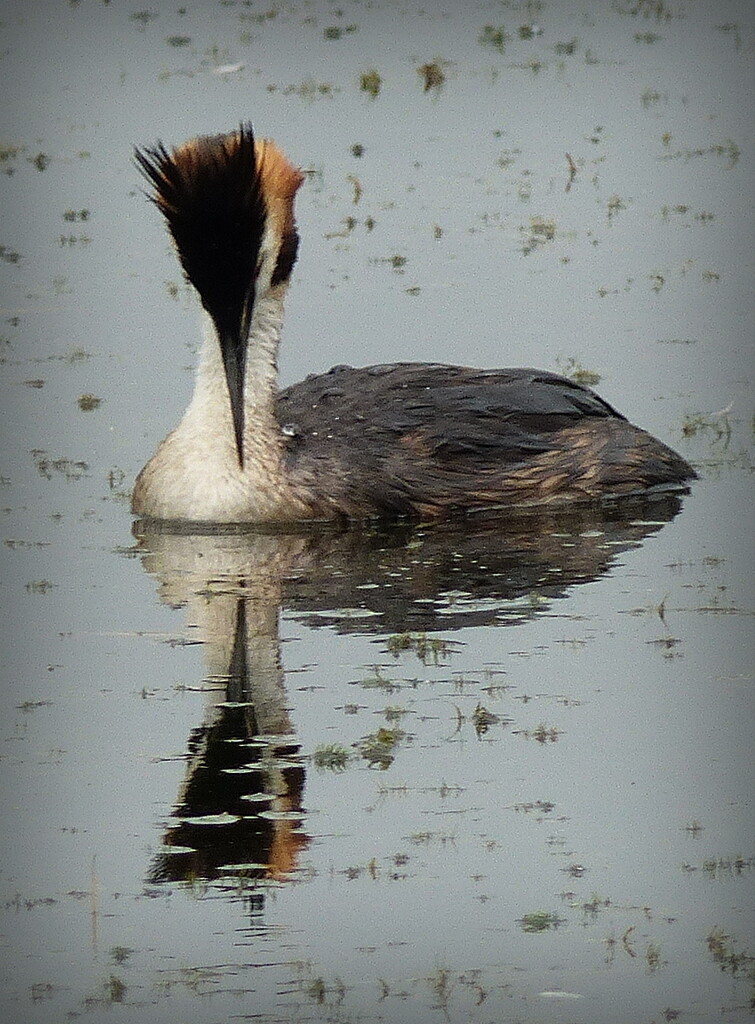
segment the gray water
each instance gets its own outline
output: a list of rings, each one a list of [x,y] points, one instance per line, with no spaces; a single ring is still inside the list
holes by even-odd
[[[2,261],[2,606],[0,946],[2,1006],[9,1021],[528,1022],[747,1021],[753,992],[753,402],[753,10],[751,2],[479,3],[229,3],[177,5],[3,1],[0,5]],[[132,147],[231,129],[247,118],[311,173],[296,202],[303,245],[291,292],[280,376],[284,384],[341,361],[359,364],[408,358],[592,372],[602,395],[691,460],[702,476],[688,497],[576,517],[348,535],[172,537],[133,533],[127,498],[136,473],[185,408],[198,339],[198,312],[132,162]]]

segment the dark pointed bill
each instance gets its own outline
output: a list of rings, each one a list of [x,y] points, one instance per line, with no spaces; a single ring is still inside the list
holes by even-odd
[[[243,441],[244,433],[244,388],[247,338],[237,330],[219,332],[219,339],[226,381],[229,395],[235,441],[240,467],[244,465]]]

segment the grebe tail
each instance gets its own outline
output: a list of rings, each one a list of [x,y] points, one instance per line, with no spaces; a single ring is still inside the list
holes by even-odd
[[[681,456],[621,415],[593,391],[557,374],[527,368],[484,370],[440,364],[400,363],[360,368],[340,366],[277,392],[277,354],[283,319],[283,305],[298,248],[293,199],[304,178],[271,140],[255,141],[250,124],[234,132],[194,139],[169,152],[162,146],[135,152],[138,164],[153,189],[151,197],[165,218],[186,276],[200,296],[207,322],[193,396],[184,416],[137,477],[132,502],[133,511],[144,518],[170,521],[241,523],[394,516],[437,518],[458,511],[594,500],[662,488],[683,489],[697,474]]]

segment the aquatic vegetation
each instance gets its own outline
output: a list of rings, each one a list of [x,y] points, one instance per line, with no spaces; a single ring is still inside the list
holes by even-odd
[[[310,990],[310,995],[318,1002],[326,1003],[331,1006],[339,1006],[344,1000],[347,991],[347,987],[341,979],[336,977],[330,985],[326,985],[321,978],[316,979]]]
[[[22,147],[10,144],[0,144],[0,165],[8,164],[16,159],[19,154],[24,149]],[[8,174],[13,174],[14,168],[9,166],[2,169]]]
[[[580,384],[591,386],[597,385],[601,379],[601,375],[595,371],[590,370],[582,366],[580,362],[574,357],[569,357],[563,360],[559,356],[556,360],[558,372]]]
[[[623,2],[615,2],[613,6],[620,14],[635,17],[641,16],[646,19],[653,19],[658,22],[670,20],[674,15],[665,0],[636,0],[633,4],[623,0]]]
[[[578,167],[570,153],[565,154],[569,172],[569,176],[565,188],[565,192],[569,192],[578,172]]]
[[[318,769],[339,772],[344,770],[352,756],[351,752],[345,747],[340,744],[335,743],[331,744],[324,744],[317,747],[312,756],[313,763]]]
[[[662,100],[667,102],[667,97],[656,90],[651,88],[646,88],[641,95],[641,103],[644,109],[648,109],[653,106],[661,102]]]
[[[454,981],[452,977],[452,973],[448,968],[442,967],[438,967],[434,973],[427,980],[429,985],[437,1001],[438,1007],[447,1013],[449,1002],[454,986]]]
[[[422,831],[412,834],[407,837],[409,841],[415,845],[429,846],[432,842],[437,842],[443,847],[447,845],[455,846],[457,837],[454,833],[435,832],[427,831]]]
[[[413,651],[420,662],[424,665],[432,664],[436,666],[447,661],[456,647],[460,646],[458,641],[451,641],[436,637],[430,637],[425,633],[411,633],[407,632],[389,637],[386,642],[387,651],[397,659],[404,652]]]
[[[548,742],[555,743],[562,731],[555,727],[551,727],[541,721],[533,730],[525,729],[515,730],[515,734],[523,736],[526,739],[534,739],[543,746]]]
[[[102,403],[103,400],[90,393],[84,393],[77,399],[77,403],[81,411],[88,412],[97,409]]]
[[[626,209],[626,204],[622,198],[618,195],[614,194],[610,198],[607,204],[607,211],[609,223],[611,222],[618,212]]]
[[[502,721],[499,716],[489,711],[480,703],[478,703],[473,714],[472,719],[477,736],[480,737],[487,733],[491,725]]]
[[[83,461],[75,461],[67,458],[49,459],[46,451],[34,449],[31,453],[38,472],[46,479],[50,481],[53,477],[53,473],[60,473],[68,480],[77,480],[84,476],[89,469],[89,465]]]
[[[536,811],[543,814],[551,814],[555,808],[555,803],[548,801],[537,800],[533,802],[518,803],[514,805],[514,810],[518,812],[529,813]]]
[[[117,964],[121,964],[128,960],[135,951],[133,948],[121,946],[115,946],[110,949],[109,955],[112,961]]]
[[[340,40],[344,35],[353,33],[359,30],[357,24],[350,24],[346,26],[328,26],[323,31],[324,38],[328,40]]]
[[[532,57],[525,63],[516,66],[526,70],[529,70],[536,75],[545,68],[548,66],[536,57]]]
[[[531,933],[539,933],[557,928],[563,921],[558,915],[550,912],[542,911],[536,911],[524,915],[518,922],[524,932]]]
[[[72,290],[69,286],[67,277],[63,275],[58,275],[52,278],[53,292],[57,297],[72,293]]]
[[[557,42],[553,47],[555,54],[563,56],[569,56],[574,54],[578,45],[578,41],[576,38],[566,42]]]
[[[740,30],[740,26],[736,23],[726,23],[714,26],[715,30],[720,32],[733,38],[736,50],[740,50],[742,43],[742,39]]]
[[[142,10],[140,11],[132,12],[129,16],[130,20],[136,22],[140,27],[143,30],[149,22],[157,18],[157,14],[148,10]]]
[[[391,705],[383,709],[383,714],[387,722],[392,722],[400,720],[400,719],[411,712],[405,707]]]
[[[321,978],[315,978],[307,986],[306,990],[308,995],[316,1002],[320,1004],[325,1002],[326,988],[324,980]]]
[[[245,11],[238,14],[239,20],[252,22],[258,24],[275,19],[279,13],[279,8],[273,5],[268,10],[258,13]]]
[[[75,210],[71,209],[67,209],[63,214],[63,220],[67,222],[88,221],[91,215],[88,209]]]
[[[596,892],[592,892],[590,896],[586,899],[576,903],[572,902],[569,906],[575,906],[579,908],[585,917],[593,920],[597,918],[599,912],[611,906],[610,899],[605,898]]]
[[[308,78],[300,83],[294,83],[284,86],[279,86],[273,83],[267,85],[267,91],[272,93],[279,92],[284,96],[294,95],[303,99],[312,100],[319,98],[331,98],[337,93],[341,91],[339,87],[329,82],[320,82],[312,78]]]
[[[734,857],[727,857],[709,858],[703,861],[702,870],[709,879],[718,879],[743,875],[750,872],[755,862],[755,858],[745,858],[739,855]]]
[[[662,651],[663,658],[672,658],[681,655],[673,649],[682,643],[681,639],[669,636],[644,641],[647,644],[653,646]]]
[[[685,216],[691,212],[690,207],[686,204],[677,204],[673,206],[665,205],[661,207],[661,217],[664,222],[668,223],[671,219],[673,215]],[[693,214],[694,220],[704,224],[708,224],[715,220],[715,214],[705,211],[700,211]]]
[[[52,701],[46,700],[28,700],[16,706],[18,710],[27,713],[42,707],[52,706]]]
[[[92,240],[89,236],[82,235],[78,236],[72,235],[61,235],[59,238],[59,243],[61,247],[67,246],[71,247],[79,245],[82,246],[86,246],[90,244]]]
[[[376,69],[373,69],[360,75],[360,90],[367,93],[373,100],[379,95],[382,85],[382,77]]]
[[[755,982],[755,957],[743,951],[736,951],[737,940],[725,932],[720,927],[716,927],[707,935],[706,942],[713,961],[718,964],[723,972],[729,973],[736,976],[746,969]]]
[[[66,364],[71,365],[87,360],[91,358],[91,353],[80,347],[73,347],[58,358],[62,359]]]
[[[18,264],[22,258],[19,252],[3,245],[0,245],[0,260],[10,264]]]
[[[362,757],[367,761],[370,768],[376,768],[380,770],[386,770],[393,763],[396,748],[401,741],[406,738],[406,732],[398,728],[386,728],[382,727],[374,733],[366,735],[357,743],[357,747]]]
[[[647,945],[645,952],[645,959],[648,971],[653,973],[666,963],[662,960],[660,947],[657,943],[651,942]]]
[[[686,162],[694,158],[710,155],[719,156],[728,160],[728,169],[733,168],[737,163],[742,152],[739,147],[732,139],[727,139],[723,142],[712,144],[706,147],[700,147],[693,149],[686,147],[671,153],[666,153],[661,156],[662,160],[682,159]]]
[[[438,58],[437,58],[420,66],[417,70],[423,81],[423,91],[426,93],[433,90],[437,93],[440,91],[446,80],[445,68],[448,64],[448,62]]]
[[[577,863],[572,863],[561,869],[572,878],[582,878],[588,869],[584,865]]]
[[[522,236],[522,254],[526,256],[545,244],[554,240],[556,233],[556,224],[553,219],[536,216],[532,216],[528,225],[521,225],[519,229]]]
[[[726,447],[731,440],[733,430],[728,413],[728,408],[716,413],[707,415],[703,414],[689,414],[685,416],[682,426],[682,434],[686,437],[693,437],[700,433],[708,433],[715,442],[723,442]]]
[[[484,26],[479,37],[479,44],[486,46],[490,46],[496,49],[502,54],[505,52],[506,44],[511,38],[508,34],[503,26],[496,27],[488,24]]]
[[[365,689],[381,689],[388,693],[392,693],[401,689],[402,684],[393,680],[387,678],[381,674],[380,666],[374,666],[374,674],[368,676],[358,684]]]
[[[127,987],[123,981],[116,976],[111,974],[106,984],[107,1001],[111,1003],[123,1003],[125,996]]]
[[[363,188],[361,182],[358,177],[350,173],[345,179],[352,185],[353,189],[352,203],[356,205],[360,202],[363,192]],[[354,225],[357,223],[354,219]]]

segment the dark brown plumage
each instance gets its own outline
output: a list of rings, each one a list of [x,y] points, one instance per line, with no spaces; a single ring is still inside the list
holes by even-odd
[[[681,487],[696,475],[691,466],[670,448],[631,423],[591,390],[557,374],[526,368],[483,370],[439,364],[399,363],[357,369],[343,365],[289,387],[279,395],[275,411],[287,441],[286,474],[300,497],[308,494],[317,514],[324,514],[327,506],[358,519],[371,514],[434,517],[459,509],[555,503],[639,492],[658,487]],[[328,498],[322,493],[326,479]]]

